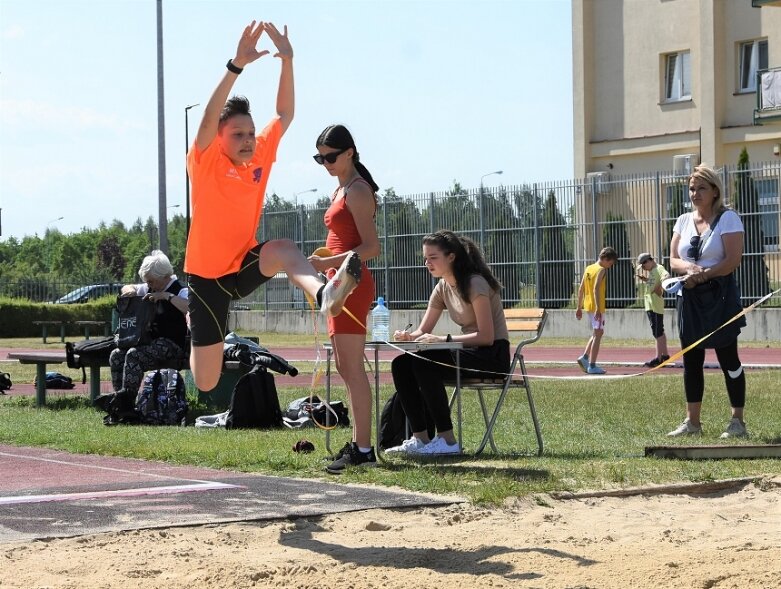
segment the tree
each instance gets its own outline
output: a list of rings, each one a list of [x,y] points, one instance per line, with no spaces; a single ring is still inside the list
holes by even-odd
[[[631,304],[635,298],[633,255],[630,248],[625,222],[623,216],[608,213],[603,231],[603,243],[607,246],[612,246],[618,254],[619,258],[607,274],[606,295],[606,308],[625,308]]]
[[[734,206],[740,213],[744,228],[744,254],[740,265],[735,272],[735,276],[741,288],[742,303],[745,307],[754,303],[771,290],[768,277],[768,268],[765,262],[764,253],[764,233],[762,227],[762,215],[759,205],[759,197],[750,170],[748,151],[744,147],[740,154],[738,162],[738,170],[735,175],[735,191]]]
[[[567,223],[558,208],[555,192],[551,190],[548,195],[543,206],[540,246],[540,274],[538,284],[538,295],[541,305],[545,308],[562,308],[568,304],[573,294],[574,274],[574,265],[571,255],[568,251],[564,230]]]
[[[106,269],[110,273],[113,282],[122,280],[126,263],[120,244],[120,239],[115,235],[111,234],[107,234],[101,237],[97,247],[97,267]]]

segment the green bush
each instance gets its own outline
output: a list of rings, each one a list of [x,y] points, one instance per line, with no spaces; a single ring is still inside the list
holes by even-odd
[[[79,304],[66,304],[34,303],[24,299],[0,297],[0,338],[36,337],[41,335],[41,326],[32,324],[35,321],[66,321],[66,336],[83,336],[83,330],[73,323],[77,321],[112,321],[112,310],[115,304],[115,297],[110,295],[87,303]],[[49,329],[50,333],[54,334],[55,330]]]

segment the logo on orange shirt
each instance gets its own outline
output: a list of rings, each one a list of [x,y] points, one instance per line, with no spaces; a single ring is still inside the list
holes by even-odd
[[[253,182],[256,183],[260,183],[262,175],[262,168],[257,168],[253,170]]]
[[[226,175],[226,177],[238,179],[241,179],[239,174],[237,170],[235,168],[231,167],[228,171]]]

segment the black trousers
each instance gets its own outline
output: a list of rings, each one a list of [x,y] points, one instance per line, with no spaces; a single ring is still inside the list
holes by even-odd
[[[447,350],[425,350],[416,354],[427,359],[418,358],[407,354],[397,356],[392,362],[392,373],[394,384],[413,432],[427,430],[426,407],[433,419],[437,432],[453,430],[448,397],[444,382],[456,379],[455,358],[455,351]],[[496,340],[492,346],[464,349],[460,351],[461,378],[503,378],[490,372],[507,374],[510,364],[509,342],[505,340]],[[463,368],[476,369],[483,372],[474,372]]]
[[[730,344],[714,350],[723,373],[731,407],[741,408],[745,406],[745,393],[746,387],[745,374],[742,370],[737,377],[731,377],[729,373],[738,371],[742,366],[738,354],[737,339]],[[704,369],[705,349],[694,348],[683,355],[684,375],[684,386],[687,403],[701,403],[704,395]]]

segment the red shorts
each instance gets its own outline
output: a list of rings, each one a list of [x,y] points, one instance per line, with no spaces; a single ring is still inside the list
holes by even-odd
[[[364,263],[362,265],[361,279],[358,285],[346,300],[345,306],[359,321],[364,322],[363,326],[358,323],[347,312],[343,311],[335,317],[328,317],[327,324],[329,337],[338,334],[351,334],[366,335],[368,322],[369,310],[376,297],[375,284],[371,273]],[[337,271],[333,269],[328,272],[329,279]]]

